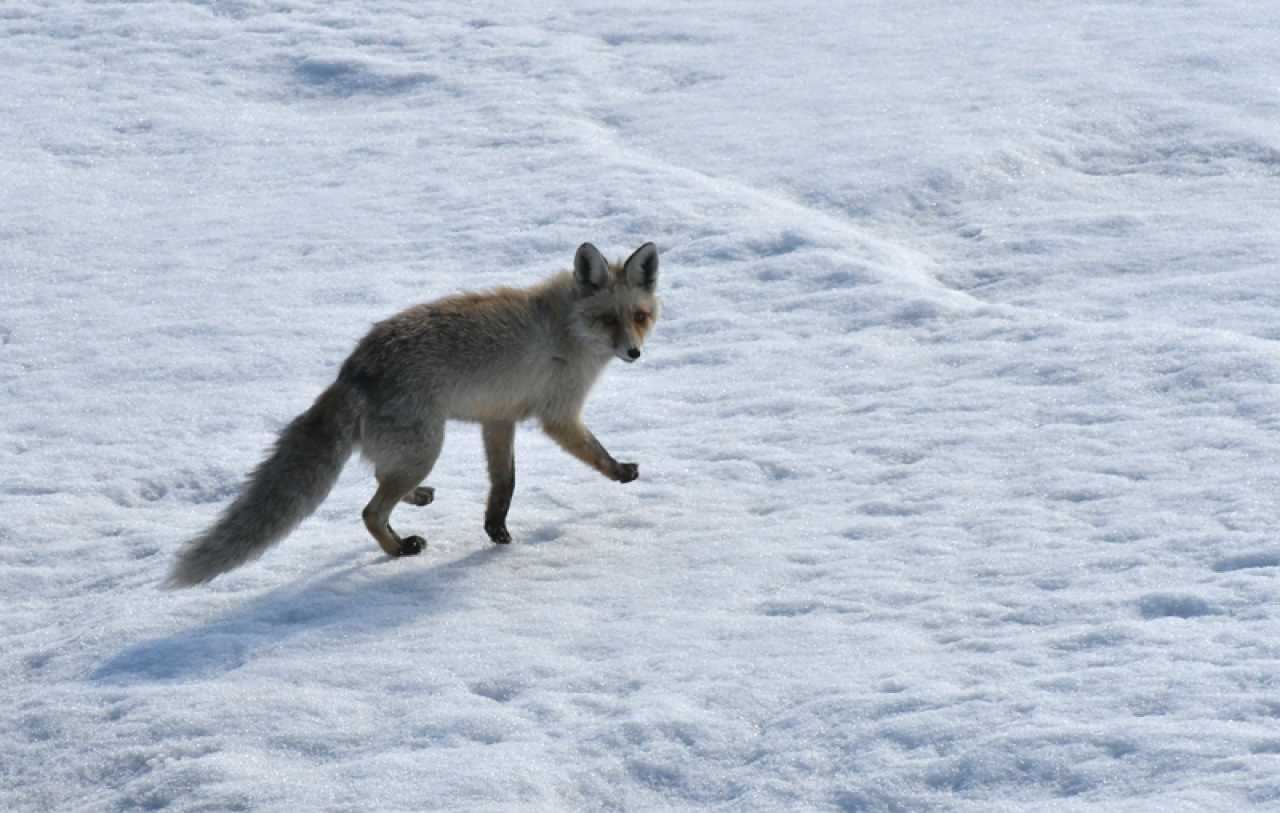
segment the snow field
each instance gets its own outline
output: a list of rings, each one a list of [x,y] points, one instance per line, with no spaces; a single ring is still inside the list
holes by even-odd
[[[1268,805],[1278,798],[1275,583],[1277,219],[1275,12],[1242,4],[662,4],[658,5],[284,2],[14,4],[0,15],[5,47],[0,54],[0,382],[0,587],[5,595],[0,804],[12,810],[1224,810]],[[583,239],[617,257],[652,239],[663,252],[664,315],[639,364],[611,369],[588,405],[588,423],[617,458],[640,462],[641,480],[618,487],[571,461],[530,427],[520,430],[511,549],[492,548],[480,530],[486,487],[477,431],[455,426],[431,480],[437,503],[397,509],[396,526],[425,533],[431,547],[413,560],[387,561],[359,525],[370,473],[354,461],[317,515],[260,560],[193,592],[156,591],[177,544],[209,523],[282,426],[323,388],[368,324],[410,304],[462,289],[528,284],[566,265]]]

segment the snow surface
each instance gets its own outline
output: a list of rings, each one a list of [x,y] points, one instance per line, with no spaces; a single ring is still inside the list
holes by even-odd
[[[1275,507],[1280,478],[1280,4],[1236,1],[684,3],[236,0],[143,3],[7,0],[0,8],[0,628],[0,808],[13,811],[1232,810],[1280,806],[1280,553]],[[611,369],[588,405],[588,423],[617,458],[640,462],[639,482],[607,483],[529,427],[520,433],[511,548],[490,546],[480,525],[487,486],[476,428],[456,425],[433,477],[435,505],[399,508],[397,526],[430,539],[424,556],[389,561],[358,520],[373,478],[354,461],[323,508],[264,558],[195,591],[157,590],[178,545],[210,523],[283,425],[310,403],[369,324],[411,304],[461,290],[532,283],[567,264],[584,239],[616,258],[653,239],[663,252],[664,315],[639,364]]]

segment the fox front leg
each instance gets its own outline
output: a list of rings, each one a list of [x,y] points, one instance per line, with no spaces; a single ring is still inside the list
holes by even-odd
[[[514,443],[515,423],[508,420],[483,423],[482,434],[491,486],[485,513],[485,530],[492,542],[499,544],[510,544],[511,537],[506,527],[506,520],[515,486],[514,455]]]
[[[570,454],[594,468],[610,479],[623,483],[630,482],[638,478],[638,463],[618,463],[581,421],[565,424],[543,421],[542,426],[546,433]]]

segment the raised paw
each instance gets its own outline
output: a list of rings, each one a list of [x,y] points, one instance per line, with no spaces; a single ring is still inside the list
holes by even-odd
[[[618,463],[616,478],[618,482],[627,483],[638,479],[638,464],[634,463]]]
[[[416,488],[402,498],[402,502],[417,506],[426,506],[433,502],[435,489],[432,487],[421,486]]]
[[[399,556],[410,556],[420,554],[427,546],[425,539],[420,536],[411,536],[399,539]]]
[[[512,543],[512,538],[504,523],[490,523],[486,522],[485,527],[486,532],[493,543],[503,545]]]

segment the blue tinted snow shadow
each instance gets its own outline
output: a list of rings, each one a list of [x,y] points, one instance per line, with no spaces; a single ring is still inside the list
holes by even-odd
[[[1214,610],[1208,602],[1196,596],[1172,594],[1153,594],[1141,598],[1137,604],[1140,615],[1145,619],[1150,620],[1165,618],[1191,619],[1215,614]]]
[[[455,592],[450,588],[462,574],[502,554],[500,547],[482,548],[467,556],[424,571],[416,568],[377,580],[366,579],[360,587],[347,590],[343,584],[369,568],[392,563],[387,558],[351,567],[307,583],[278,588],[197,627],[129,646],[89,674],[92,681],[119,683],[205,679],[233,671],[248,662],[256,651],[273,646],[294,636],[324,628],[337,628],[342,638],[378,633],[448,609]]]
[[[1213,566],[1214,572],[1222,573],[1248,569],[1280,567],[1280,554],[1265,552],[1259,552],[1234,556],[1223,559]]]
[[[326,95],[343,98],[359,95],[376,95],[385,96],[409,92],[421,85],[434,83],[437,77],[420,73],[395,73],[358,60],[344,59],[304,59],[294,67],[295,78],[302,84]]]

